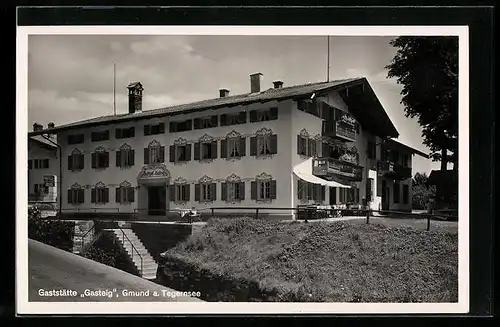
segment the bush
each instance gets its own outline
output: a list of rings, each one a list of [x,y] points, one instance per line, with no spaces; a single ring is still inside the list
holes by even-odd
[[[41,218],[41,213],[38,207],[33,207],[28,209],[28,238],[59,248],[63,250],[72,252],[73,248],[73,240],[75,223],[70,221],[49,220]]]

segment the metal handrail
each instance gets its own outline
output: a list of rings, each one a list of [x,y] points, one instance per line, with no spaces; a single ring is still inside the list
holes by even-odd
[[[85,234],[81,236],[81,248],[80,252],[82,255],[85,250],[86,250],[84,244],[85,246],[85,239],[89,233],[91,233],[93,230],[95,233],[95,224],[93,224],[92,228],[88,230]],[[95,236],[94,234],[94,238],[95,240]]]
[[[141,276],[143,273],[143,259],[142,257],[131,241],[125,234],[122,228],[118,225],[117,224],[118,230],[119,228],[122,233],[122,241],[125,246],[125,238],[127,239],[131,246],[133,250],[132,253],[132,260],[133,262],[134,254],[134,249],[135,251],[139,257],[141,262],[141,266],[140,270]]]

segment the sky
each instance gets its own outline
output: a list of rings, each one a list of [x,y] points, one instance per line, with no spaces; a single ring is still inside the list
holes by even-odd
[[[144,86],[143,110],[154,109],[171,105],[186,103],[218,97],[220,88],[230,89],[230,95],[250,92],[249,74],[259,72],[263,74],[263,89],[270,88],[275,80],[284,81],[284,87],[301,84],[327,81],[328,43],[326,36],[262,36],[130,35],[30,35],[28,41],[28,127],[30,131],[35,122],[45,126],[50,122],[60,125],[95,117],[113,114],[113,94],[115,94],[117,114],[128,113],[126,85],[139,80]],[[399,133],[399,141],[428,154],[428,148],[422,144],[421,129],[416,120],[405,117],[400,94],[402,87],[393,79],[388,79],[386,67],[397,51],[388,43],[395,37],[383,36],[330,36],[330,80],[358,77],[366,77]],[[439,169],[439,163],[414,155],[413,160],[413,173],[420,172],[429,174],[432,169]],[[114,66],[116,72],[114,93]]]

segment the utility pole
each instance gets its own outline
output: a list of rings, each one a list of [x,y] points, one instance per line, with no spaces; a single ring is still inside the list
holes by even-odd
[[[330,39],[328,34],[327,39],[327,82],[329,82],[330,63],[330,43],[329,41]]]
[[[113,101],[114,115],[116,115],[116,65],[114,62],[113,67]]]

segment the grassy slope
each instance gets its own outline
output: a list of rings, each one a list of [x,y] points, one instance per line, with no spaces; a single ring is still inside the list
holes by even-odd
[[[458,298],[458,240],[456,234],[443,231],[427,231],[408,228],[390,228],[378,225],[351,224],[346,222],[326,223],[284,223],[247,219],[211,220],[204,229],[168,251],[168,255],[210,270],[214,273],[234,278],[258,281],[261,288],[266,290],[277,289],[283,301],[383,302],[456,302]]]

